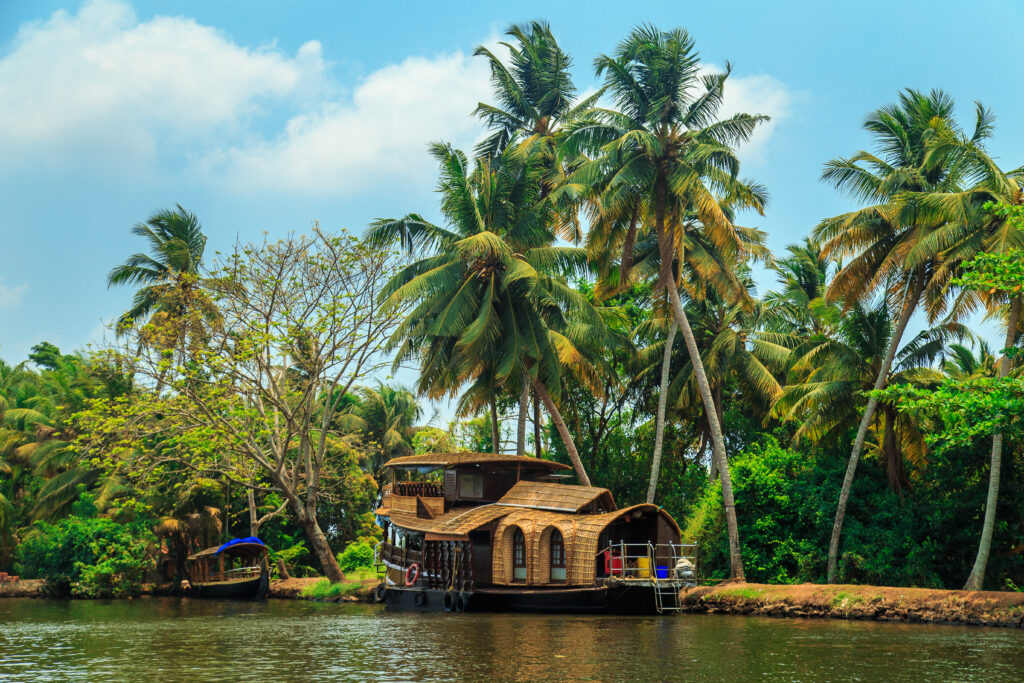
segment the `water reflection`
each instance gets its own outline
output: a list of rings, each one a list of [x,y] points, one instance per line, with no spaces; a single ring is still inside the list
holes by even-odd
[[[252,604],[154,598],[132,602],[0,600],[0,680],[269,680],[531,680],[807,680],[1020,680],[1024,665],[1024,632],[1018,630],[978,629],[809,620],[791,620],[692,615],[660,618],[506,615],[392,614],[370,606],[278,601]]]

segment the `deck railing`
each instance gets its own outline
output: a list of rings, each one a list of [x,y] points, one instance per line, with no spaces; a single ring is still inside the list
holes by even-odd
[[[612,544],[598,554],[606,554],[609,576],[623,580],[638,580],[651,581],[675,579],[685,579],[690,581],[693,577],[692,570],[695,560],[696,544],[665,543],[657,544],[649,542],[643,543],[627,543],[621,542]],[[689,560],[688,576],[678,576],[676,570],[682,559]],[[667,570],[665,577],[658,577],[658,569]]]
[[[255,566],[242,567],[220,572],[211,572],[208,576],[206,580],[211,581],[223,581],[244,579],[257,578],[261,575],[261,566]]]

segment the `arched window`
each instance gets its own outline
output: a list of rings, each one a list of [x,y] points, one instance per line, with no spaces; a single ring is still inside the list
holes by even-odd
[[[513,538],[513,581],[526,581],[527,576],[526,561],[526,546],[524,534],[521,529],[516,527]]]
[[[550,578],[551,582],[566,582],[566,557],[564,541],[560,532],[557,529],[552,531],[550,542]]]

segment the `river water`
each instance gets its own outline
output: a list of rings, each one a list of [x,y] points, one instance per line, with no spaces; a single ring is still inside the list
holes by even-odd
[[[156,598],[127,601],[0,600],[0,681],[350,680],[355,681],[555,681],[562,680],[617,681],[736,680],[791,681],[859,680],[864,681],[1024,681],[1024,630],[702,615],[624,617],[387,613],[376,606],[277,600],[243,603]]]

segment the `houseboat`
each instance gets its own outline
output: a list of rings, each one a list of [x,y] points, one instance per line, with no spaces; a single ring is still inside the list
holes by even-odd
[[[193,597],[241,600],[246,599],[263,599],[266,595],[269,584],[268,548],[258,537],[235,538],[219,546],[211,547],[191,555],[185,560],[188,579],[183,586],[187,594]]]
[[[680,589],[695,582],[689,546],[681,545],[680,529],[671,516],[655,504],[641,504],[619,509],[608,489],[562,483],[572,469],[562,464],[528,456],[463,452],[400,457],[385,463],[386,482],[376,514],[385,538],[376,548],[376,563],[382,579],[376,597],[390,609],[465,611],[526,611],[656,613],[678,610]]]

